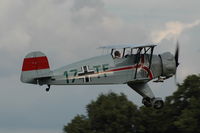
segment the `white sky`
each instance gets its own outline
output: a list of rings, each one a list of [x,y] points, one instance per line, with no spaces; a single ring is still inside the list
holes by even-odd
[[[112,90],[118,93],[122,92],[126,94],[130,100],[139,106],[142,98],[140,96],[125,85],[101,86],[52,86],[50,93],[45,93],[45,87],[22,84],[19,80],[23,58],[29,51],[39,50],[44,52],[48,57],[52,69],[89,57],[95,56],[101,53],[96,48],[102,45],[118,44],[123,43],[150,43],[155,42],[160,44],[156,48],[155,53],[161,53],[167,51],[174,53],[176,40],[178,39],[180,43],[180,64],[177,75],[178,81],[181,82],[188,74],[199,73],[200,39],[200,15],[199,0],[184,1],[180,0],[153,0],[149,1],[143,0],[50,0],[0,0],[0,58],[1,62],[0,69],[0,108],[0,132],[11,133],[53,132],[62,132],[63,125],[70,121],[76,114],[85,114],[85,105],[96,98],[101,92],[106,93]],[[172,94],[176,90],[173,77],[162,84],[150,84],[156,96],[165,97]]]

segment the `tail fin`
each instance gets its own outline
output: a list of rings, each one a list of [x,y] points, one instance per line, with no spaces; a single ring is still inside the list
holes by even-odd
[[[37,51],[36,52],[32,52],[26,55],[26,57],[24,59],[22,68],[21,79],[22,82],[27,83],[33,84],[37,84],[37,80],[41,78],[46,78],[51,77],[51,73],[49,65],[48,60],[44,53]]]

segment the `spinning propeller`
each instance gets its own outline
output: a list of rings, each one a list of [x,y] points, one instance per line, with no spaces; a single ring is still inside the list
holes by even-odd
[[[177,44],[175,54],[176,67],[178,67],[179,63],[178,61],[179,59],[179,42],[177,40]]]
[[[175,54],[175,58],[176,68],[175,79],[175,83],[178,84],[177,81],[177,67],[178,67],[180,63],[179,62],[179,42],[177,41]]]

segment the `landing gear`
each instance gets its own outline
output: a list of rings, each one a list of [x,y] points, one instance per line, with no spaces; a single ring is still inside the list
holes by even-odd
[[[46,88],[46,92],[49,92],[50,88],[50,85],[46,85],[49,87]]]
[[[143,98],[142,103],[147,107],[152,107],[151,99],[147,97],[145,98]]]
[[[147,83],[139,82],[135,82],[137,83],[128,83],[129,88],[130,87],[138,93],[143,97],[142,103],[147,107],[152,107],[156,109],[160,109],[163,108],[164,104],[163,100],[160,98],[155,98],[155,97],[151,89]]]
[[[152,107],[156,109],[160,109],[163,108],[164,104],[163,100],[160,98],[153,98],[151,99],[147,97],[145,97],[144,99],[143,97],[142,103],[147,107]]]
[[[153,101],[153,106],[155,109],[159,109],[163,108],[164,104],[163,100],[160,98],[155,98]]]

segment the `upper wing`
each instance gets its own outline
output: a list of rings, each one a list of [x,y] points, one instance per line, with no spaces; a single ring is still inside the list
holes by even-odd
[[[129,48],[139,48],[150,47],[154,47],[157,45],[153,44],[123,44],[119,45],[116,45],[102,46],[98,48],[103,49],[116,49]]]

